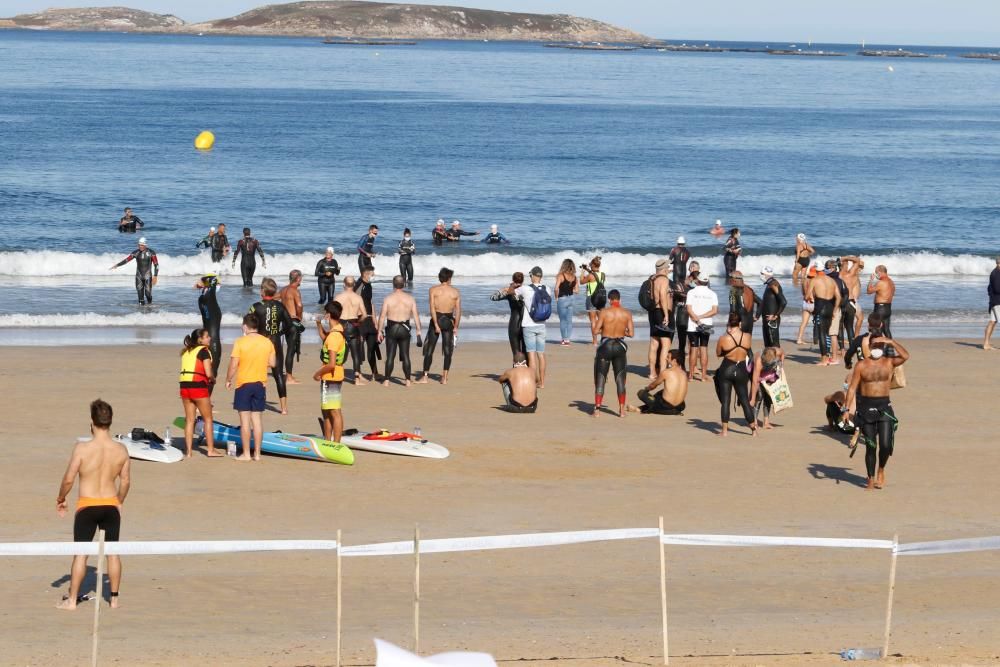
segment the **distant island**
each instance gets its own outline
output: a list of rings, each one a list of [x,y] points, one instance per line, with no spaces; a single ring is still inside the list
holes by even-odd
[[[105,7],[52,9],[0,20],[0,28],[73,31],[100,31],[265,36],[307,36],[345,39],[432,40],[500,40],[631,43],[649,42],[650,38],[638,33],[599,21],[562,14],[549,15],[496,11],[447,6],[336,0],[301,2],[263,6],[232,17],[197,23],[188,23],[173,15],[155,13],[123,7]]]

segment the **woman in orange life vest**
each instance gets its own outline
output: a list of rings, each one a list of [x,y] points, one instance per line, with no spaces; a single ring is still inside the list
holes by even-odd
[[[196,414],[196,410],[200,413],[204,421],[207,457],[223,457],[225,453],[216,451],[214,446],[212,409],[209,391],[210,385],[214,383],[212,364],[212,356],[210,351],[211,337],[207,329],[195,329],[184,340],[184,348],[181,352],[181,369],[179,377],[180,393],[185,415],[185,438],[186,454],[189,459],[192,455],[192,451]]]

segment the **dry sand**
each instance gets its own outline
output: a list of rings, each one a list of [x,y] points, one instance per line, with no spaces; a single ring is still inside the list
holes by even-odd
[[[492,377],[509,363],[505,344],[461,344],[449,386],[344,387],[348,426],[408,429],[419,424],[426,435],[452,448],[448,461],[420,460],[359,452],[353,468],[267,456],[261,465],[198,458],[172,465],[135,462],[122,539],[333,538],[339,527],[347,544],[408,539],[418,521],[424,538],[624,527],[653,527],[663,514],[667,531],[874,538],[914,541],[1000,534],[996,393],[1000,353],[985,353],[963,342],[923,341],[911,344],[910,386],[893,397],[901,425],[885,491],[865,492],[863,452],[849,460],[843,439],[825,433],[822,396],[838,388],[846,371],[812,366],[816,354],[789,348],[788,373],[797,407],[777,417],[777,428],[754,441],[739,421],[726,441],[712,433],[720,414],[711,384],[692,386],[684,417],[630,415],[624,422],[608,414],[596,422],[584,412],[592,399],[592,348],[549,346],[549,380],[537,415],[510,415],[496,410],[500,393]],[[652,539],[537,549],[431,555],[423,557],[422,650],[485,649],[501,660],[543,660],[575,665],[660,664],[658,548]],[[316,552],[127,558],[120,610],[103,614],[103,664],[330,665],[334,660],[334,556]],[[881,645],[889,553],[827,549],[670,547],[668,551],[671,664],[835,664],[842,648]],[[8,406],[2,429],[4,483],[0,541],[67,540],[72,520],[57,518],[53,501],[74,438],[88,432],[87,402],[98,395],[113,403],[118,432],[140,424],[160,431],[181,411],[176,391],[177,349],[142,346],[117,348],[4,348],[0,370]],[[892,646],[898,664],[1000,664],[1000,553],[900,558]],[[68,558],[0,558],[3,586],[0,625],[3,664],[72,665],[88,660],[92,603],[71,614],[52,608],[67,586]],[[412,637],[411,557],[344,559],[344,650],[347,664],[373,663],[373,635],[408,646]],[[317,385],[307,382],[290,388],[291,416],[265,415],[266,428],[314,434],[318,409]],[[220,387],[218,419],[234,420],[230,394]],[[633,371],[644,372],[645,343],[632,344]],[[319,363],[311,345],[299,365],[303,377]],[[630,374],[630,396],[643,380]]]

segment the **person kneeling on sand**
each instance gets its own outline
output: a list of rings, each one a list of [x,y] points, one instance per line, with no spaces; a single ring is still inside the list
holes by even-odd
[[[91,542],[98,529],[104,530],[106,542],[118,542],[120,533],[121,508],[130,490],[130,458],[125,446],[113,440],[109,433],[113,415],[112,406],[98,398],[90,404],[92,439],[77,444],[74,448],[57,496],[56,508],[60,517],[65,516],[67,509],[67,497],[78,475],[80,479],[79,496],[73,527],[74,542]],[[77,555],[73,557],[69,592],[56,607],[73,611],[81,599],[79,592],[86,573],[87,556]],[[110,606],[117,609],[121,574],[121,557],[108,555],[107,559],[110,588]],[[98,582],[99,595],[104,582]]]
[[[534,371],[528,365],[526,355],[522,352],[516,352],[513,357],[513,367],[505,371],[498,379],[501,386],[505,402],[503,410],[514,413],[535,413],[538,404],[536,379]]]
[[[670,415],[682,415],[686,406],[685,402],[688,389],[688,380],[687,375],[682,365],[684,355],[678,350],[670,350],[669,359],[666,365],[652,382],[638,392],[638,398],[642,401],[643,405],[637,407],[629,406],[627,410],[647,414]],[[654,394],[649,394],[662,384],[662,389]]]

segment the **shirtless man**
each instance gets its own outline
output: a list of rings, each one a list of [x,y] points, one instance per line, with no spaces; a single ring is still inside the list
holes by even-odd
[[[397,349],[403,369],[404,386],[411,386],[411,365],[409,351],[411,336],[411,321],[415,323],[418,341],[421,333],[417,304],[412,296],[404,291],[405,283],[403,276],[394,276],[393,281],[393,292],[384,299],[377,324],[379,342],[386,341],[386,352],[384,386],[389,386]]]
[[[341,304],[342,308],[341,322],[352,358],[355,385],[363,385],[368,384],[361,372],[361,365],[364,358],[364,347],[360,329],[361,322],[366,315],[364,302],[360,295],[355,292],[356,281],[352,276],[346,276],[343,281],[343,289],[335,296],[334,301]],[[317,326],[322,341],[327,334],[322,328],[322,322],[317,321]]]
[[[726,229],[724,228],[721,220],[716,220],[714,225],[709,231],[710,234],[716,237],[721,236],[726,233]]]
[[[830,365],[838,363],[837,350],[831,349],[831,345],[836,348],[836,331],[831,331],[833,320],[834,312],[840,309],[840,291],[835,280],[828,275],[826,270],[817,273],[815,277],[810,280],[806,290],[806,301],[814,304],[813,318],[818,331],[821,358],[818,365]]]
[[[652,278],[650,289],[653,305],[653,310],[649,311],[650,337],[648,353],[649,373],[649,379],[655,378],[660,370],[666,366],[668,354],[672,344],[673,330],[670,326],[670,315],[672,311],[672,300],[669,276],[671,269],[671,265],[668,259],[658,259],[655,265],[656,272]]]
[[[883,330],[887,338],[892,338],[890,323],[892,313],[891,306],[896,290],[894,282],[888,275],[887,268],[883,265],[878,265],[867,286],[867,294],[874,295],[874,305],[873,312],[881,316],[883,324]]]
[[[668,363],[661,371],[658,376],[645,387],[638,392],[638,397],[644,404],[638,407],[628,406],[629,412],[640,412],[646,414],[673,415],[682,415],[686,405],[685,403],[688,389],[688,378],[683,366],[684,356],[680,350],[671,350]],[[662,390],[654,394],[649,394],[662,384]]]
[[[859,256],[841,256],[840,278],[848,288],[849,304],[843,308],[845,317],[853,311],[854,320],[847,331],[848,336],[853,337],[859,331],[864,320],[863,314],[859,302],[861,292],[860,281],[860,272],[864,267],[864,263]],[[845,329],[849,323],[845,322]]]
[[[800,232],[796,237],[795,261],[793,265],[793,286],[798,286],[801,280],[800,275],[808,270],[810,263],[810,258],[815,254],[815,250],[806,240],[806,235]]]
[[[447,384],[448,377],[461,317],[461,297],[459,291],[451,285],[453,270],[443,267],[438,276],[440,284],[429,289],[429,301],[430,319],[427,339],[423,348],[423,373],[419,383],[427,383],[430,369],[438,337],[442,339],[442,352],[444,357],[441,384]]]
[[[594,375],[595,379],[595,404],[592,416],[597,418],[602,407],[605,385],[609,369],[613,367],[619,405],[619,417],[624,418],[626,414],[626,405],[627,397],[625,384],[627,371],[627,345],[623,339],[634,336],[634,324],[631,312],[621,307],[619,290],[611,290],[608,294],[608,306],[599,312],[593,327],[593,334],[601,339],[595,355]],[[664,286],[668,281],[664,279]]]
[[[289,274],[289,284],[279,291],[278,296],[292,320],[292,325],[286,333],[286,351],[284,363],[286,368],[286,384],[300,384],[292,375],[293,364],[296,357],[300,356],[300,349],[301,335],[305,328],[302,324],[303,310],[301,295],[299,290],[303,275],[300,270],[292,270]]]
[[[513,354],[513,367],[499,376],[498,381],[501,385],[505,402],[503,410],[514,413],[534,413],[538,407],[536,375],[533,369],[529,368],[525,353],[518,351]]]
[[[75,445],[56,500],[56,509],[61,518],[67,513],[67,498],[78,475],[80,479],[79,496],[74,523],[74,542],[90,542],[99,528],[105,531],[105,542],[118,542],[120,534],[120,509],[130,490],[130,460],[126,448],[112,439],[109,434],[113,413],[111,406],[99,398],[90,405],[92,439]],[[58,609],[73,610],[77,607],[80,588],[86,572],[87,556],[77,555],[72,560],[70,590],[57,605]],[[110,606],[116,609],[119,605],[118,598],[122,571],[120,556],[106,556],[110,583]],[[98,582],[98,596],[102,595],[103,582]]]
[[[882,489],[885,483],[885,466],[893,452],[895,431],[898,423],[893,411],[890,399],[891,380],[895,367],[900,366],[910,358],[904,347],[890,338],[879,336],[870,341],[870,357],[859,361],[852,374],[844,411],[856,398],[857,406],[854,422],[860,428],[866,447],[867,489]],[[885,351],[891,346],[895,351],[895,355],[889,357]],[[876,479],[876,458],[878,462],[878,470]]]

